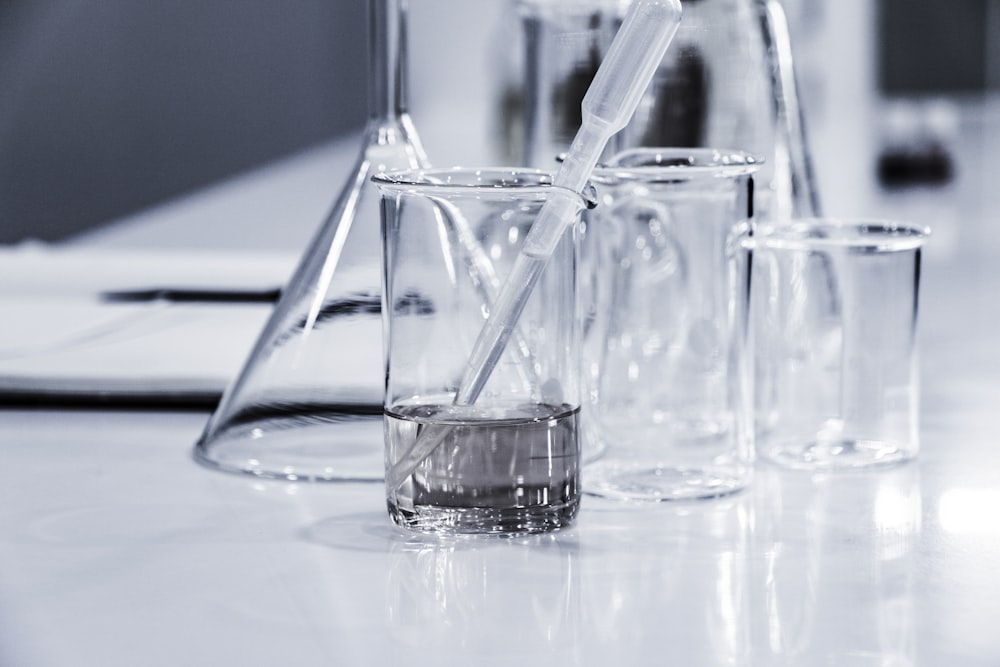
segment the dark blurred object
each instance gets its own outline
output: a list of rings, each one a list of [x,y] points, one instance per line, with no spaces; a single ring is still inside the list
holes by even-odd
[[[605,0],[586,0],[582,2],[539,0],[511,0],[510,6],[519,12],[523,32],[524,70],[513,84],[521,100],[519,107],[522,117],[519,125],[507,124],[509,128],[519,127],[524,129],[517,133],[524,145],[509,151],[512,163],[550,169],[556,157],[567,150],[582,122],[581,102],[621,21]]]
[[[878,175],[880,183],[887,188],[898,188],[916,185],[942,185],[951,181],[954,175],[953,159],[943,146],[932,144],[926,146],[890,149],[886,150],[878,158]]]
[[[7,243],[28,237],[52,241],[354,129],[362,128],[366,115],[366,60],[364,3],[323,0],[137,3],[125,0],[2,0],[0,10],[0,242]]]
[[[880,88],[886,95],[902,95],[955,92],[974,92],[984,90],[988,84],[990,53],[988,47],[990,6],[995,0],[878,0],[878,79]]]
[[[593,12],[588,18],[587,34],[590,40],[579,60],[570,64],[570,71],[566,77],[553,85],[552,96],[549,103],[553,111],[554,134],[561,142],[571,143],[583,122],[582,109],[582,102],[597,72],[602,60],[602,54],[597,37],[602,27],[602,15],[598,12]],[[532,19],[527,19],[526,30],[541,30],[532,24]]]
[[[882,148],[877,159],[877,174],[879,182],[885,189],[898,189],[922,186],[944,186],[955,178],[955,161],[952,154],[959,132],[959,113],[955,104],[942,99],[931,98],[922,100],[898,99],[887,101],[881,119],[881,140]]]
[[[925,146],[888,149],[879,156],[878,165],[878,175],[880,183],[887,188],[898,188],[919,185],[942,185],[951,181],[954,175],[954,166],[952,156],[940,145],[932,143]]]
[[[678,47],[677,57],[658,74],[664,81],[654,87],[655,95],[641,142],[645,146],[698,147],[705,145],[706,125],[708,113],[708,74],[706,64],[696,44],[684,44]]]

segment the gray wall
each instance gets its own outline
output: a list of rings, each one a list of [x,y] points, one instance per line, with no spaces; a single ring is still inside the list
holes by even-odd
[[[25,238],[58,239],[362,126],[367,111],[367,0],[0,0],[0,244]],[[483,82],[507,43],[499,37],[513,0],[411,0],[411,60],[415,82],[411,98],[416,125],[435,164],[463,163],[488,151],[476,145],[492,132],[494,98]],[[1000,0],[853,0],[839,4],[825,0],[785,0],[791,14],[814,14],[818,20],[833,20],[836,12],[857,12],[877,5],[879,70],[882,90],[890,95],[949,93],[1000,87]],[[836,51],[822,60],[823,76],[839,61]]]
[[[366,114],[367,3],[357,0],[0,0],[0,244],[27,237],[57,239],[363,125]]]
[[[879,0],[878,11],[879,30],[878,63],[879,83],[882,90],[891,95],[930,95],[944,93],[974,93],[989,89],[1000,89],[996,76],[1000,62],[996,48],[1000,43],[1000,0]]]

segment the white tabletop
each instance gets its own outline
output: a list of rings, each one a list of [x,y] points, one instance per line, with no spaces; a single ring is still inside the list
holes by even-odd
[[[0,417],[0,666],[335,665],[508,665],[515,659],[539,664],[816,665],[1000,665],[1000,463],[996,424],[1000,408],[1000,356],[995,343],[1000,317],[1000,265],[990,216],[997,196],[984,174],[966,172],[960,184],[921,203],[919,194],[880,199],[854,193],[878,214],[905,209],[936,218],[938,245],[927,250],[920,315],[923,368],[922,452],[916,463],[873,472],[813,475],[760,466],[749,489],[731,497],[699,502],[629,505],[586,496],[576,526],[550,535],[511,539],[446,539],[408,534],[389,525],[380,484],[309,484],[267,481],[210,471],[192,462],[191,447],[209,414],[179,411],[5,409]],[[226,238],[236,225],[259,225],[292,201],[286,249],[305,242],[332,195],[310,187],[348,169],[352,143],[336,142],[88,236],[78,246],[137,247],[173,238],[179,246]],[[267,226],[254,246],[282,235]]]

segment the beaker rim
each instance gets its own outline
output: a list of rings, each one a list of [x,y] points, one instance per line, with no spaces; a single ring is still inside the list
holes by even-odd
[[[514,190],[522,194],[536,193],[541,196],[557,191],[578,198],[584,207],[593,208],[597,203],[596,190],[588,183],[580,193],[554,184],[554,173],[545,170],[525,167],[473,167],[453,166],[449,167],[396,170],[380,172],[372,176],[371,180],[379,187],[392,190],[415,191],[433,190],[437,192],[468,193],[496,192]]]
[[[781,222],[753,225],[740,239],[741,246],[749,251],[758,249],[804,251],[843,249],[859,252],[880,253],[914,250],[923,246],[931,233],[928,227],[908,222],[879,219],[819,218],[806,218]]]
[[[642,180],[684,180],[696,178],[727,178],[754,173],[766,162],[762,157],[745,151],[732,149],[668,147],[640,147],[621,151],[596,167],[594,173],[594,181],[631,179]]]

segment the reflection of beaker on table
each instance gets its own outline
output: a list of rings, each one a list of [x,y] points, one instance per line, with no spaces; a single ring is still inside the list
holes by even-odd
[[[229,387],[195,449],[196,459],[210,467],[268,477],[311,480],[380,480],[383,475],[382,428],[382,374],[379,196],[369,177],[385,169],[426,167],[426,160],[405,108],[405,0],[370,0],[370,116],[359,161],[329,215],[311,243],[236,381]]]
[[[536,661],[546,655],[545,662],[577,664],[572,652],[580,645],[579,588],[575,549],[552,534],[505,540],[467,540],[436,536],[432,539],[415,536],[392,546],[386,584],[386,600],[390,639],[404,649],[434,656],[435,665],[480,664],[485,655],[496,665],[502,660]]]
[[[717,666],[750,664],[747,551],[750,522],[748,494],[741,494],[709,502],[636,505],[593,500],[587,524],[579,530],[582,622],[588,630],[588,665],[636,665],[655,664]]]
[[[764,467],[755,480],[759,504],[755,508],[756,523],[751,548],[758,557],[751,560],[752,597],[755,623],[753,664],[768,665],[806,664],[915,665],[914,550],[921,531],[921,505],[918,468],[908,465],[874,474],[862,472],[807,476]]]

